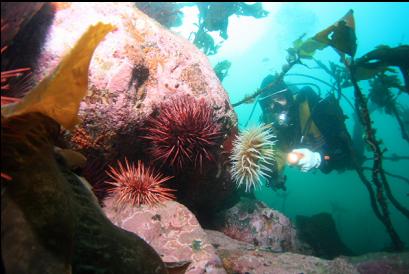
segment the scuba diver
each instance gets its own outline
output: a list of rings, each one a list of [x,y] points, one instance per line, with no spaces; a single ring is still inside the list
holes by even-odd
[[[285,182],[286,178],[283,173],[286,164],[299,167],[302,172],[307,172],[318,168],[324,173],[328,173],[334,170],[342,171],[354,168],[354,151],[351,138],[344,123],[345,116],[333,94],[321,99],[310,86],[305,86],[295,94],[282,80],[274,84],[276,76],[268,75],[261,84],[261,89],[265,89],[258,101],[262,109],[261,121],[266,124],[271,124],[274,132],[277,137],[276,164],[272,171],[269,184],[273,189],[285,189]]]

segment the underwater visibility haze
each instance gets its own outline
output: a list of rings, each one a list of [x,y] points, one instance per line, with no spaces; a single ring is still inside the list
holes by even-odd
[[[409,2],[322,3],[250,2],[1,2],[1,9],[1,215],[1,266],[4,273],[357,273],[409,273]]]

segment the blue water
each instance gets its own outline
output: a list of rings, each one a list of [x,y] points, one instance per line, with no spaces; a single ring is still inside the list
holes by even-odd
[[[218,53],[208,57],[213,66],[226,58],[233,63],[223,84],[230,97],[232,103],[239,101],[247,94],[252,94],[260,85],[262,80],[267,74],[279,71],[285,62],[286,51],[299,36],[306,32],[306,37],[310,37],[334,23],[352,9],[354,13],[358,46],[356,58],[372,50],[377,46],[383,44],[393,47],[403,44],[409,44],[409,3],[264,3],[263,7],[270,12],[268,17],[260,19],[249,17],[238,17],[234,15],[229,18],[228,38],[223,44]],[[275,192],[264,187],[256,193],[257,198],[265,202],[271,207],[280,210],[294,221],[296,215],[310,215],[325,212],[333,214],[340,236],[347,246],[357,253],[376,251],[390,245],[390,239],[384,227],[376,217],[371,209],[367,190],[354,171],[339,173],[335,171],[326,175],[319,172],[303,173],[294,168],[287,168],[287,192]],[[399,126],[393,117],[377,111],[372,114],[378,138],[383,140],[383,146],[388,148],[388,154],[409,155],[409,145],[401,138]],[[409,221],[389,204],[393,224],[402,240],[409,246]],[[409,209],[409,185],[403,181],[389,177],[389,183],[395,196],[405,207]],[[409,178],[409,160],[403,160],[398,162],[384,161],[384,170]],[[184,8],[185,16],[184,25],[176,30],[184,35],[195,28],[191,22],[196,22],[197,11],[195,7]],[[330,81],[330,76],[319,70],[296,65],[289,73],[302,73],[317,77],[325,81]],[[254,104],[244,104],[235,108],[241,130],[249,118]],[[333,49],[327,48],[318,52],[315,57],[326,64],[330,61],[340,64],[338,56]],[[309,79],[287,76],[285,80],[293,83],[312,82],[318,85],[324,95],[327,90],[327,86]],[[247,126],[258,125],[261,109],[257,105],[255,111]],[[347,116],[352,117],[353,109],[342,99],[340,104]],[[404,94],[399,97],[400,104],[409,106],[409,95]],[[344,95],[353,101],[353,90],[349,88],[343,90]],[[352,133],[353,120],[351,118],[346,121],[349,132]],[[360,86],[365,91],[368,87],[367,81],[361,81]],[[370,166],[373,162],[367,161],[364,166]],[[367,156],[371,156],[371,152],[366,151]],[[219,37],[214,34],[216,42]]]

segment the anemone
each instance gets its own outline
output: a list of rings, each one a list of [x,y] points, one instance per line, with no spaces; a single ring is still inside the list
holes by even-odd
[[[245,185],[245,191],[248,192],[253,188],[261,187],[261,180],[270,177],[269,173],[274,164],[275,156],[273,147],[275,143],[275,135],[271,132],[271,128],[267,125],[260,125],[260,126],[244,130],[233,143],[233,150],[230,158],[232,165],[231,174],[238,187]]]

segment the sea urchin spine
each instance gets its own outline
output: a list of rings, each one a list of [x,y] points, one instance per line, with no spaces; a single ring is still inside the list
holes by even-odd
[[[143,138],[150,142],[147,152],[154,161],[161,164],[165,164],[178,171],[183,169],[192,164],[202,170],[204,161],[215,161],[215,152],[220,145],[222,140],[222,133],[219,124],[214,121],[214,112],[212,107],[206,103],[203,99],[197,100],[190,96],[183,96],[173,101],[159,105],[159,115],[153,115],[147,120],[146,127],[146,134]]]
[[[107,182],[115,187],[109,191],[114,194],[118,203],[135,205],[139,206],[143,204],[152,205],[168,200],[174,200],[175,196],[171,193],[173,190],[162,186],[163,183],[172,178],[172,176],[165,177],[149,167],[147,169],[142,162],[138,161],[136,167],[134,164],[130,164],[125,157],[125,167],[119,160],[118,163],[119,169],[114,169],[111,165],[109,171],[106,173],[115,181]]]

